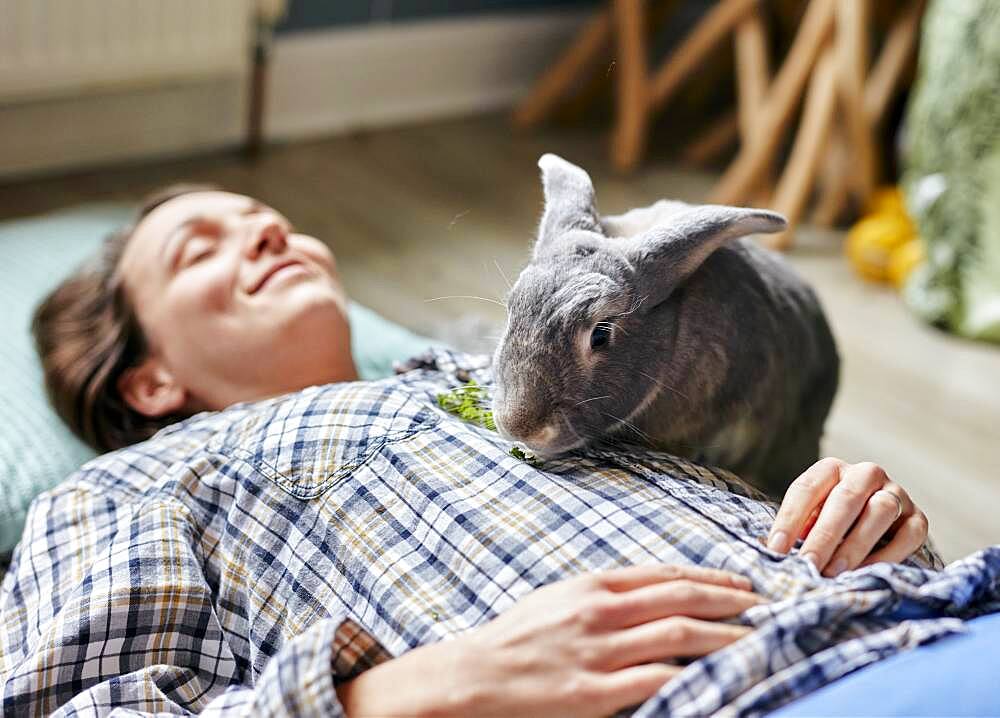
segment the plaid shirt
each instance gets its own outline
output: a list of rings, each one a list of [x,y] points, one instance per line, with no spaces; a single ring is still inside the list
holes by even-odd
[[[292,395],[193,417],[138,445],[98,458],[56,489],[38,498],[0,595],[0,684],[4,715],[99,715],[113,711],[261,715],[334,715],[340,712],[334,686],[383,660],[485,623],[536,587],[585,571],[652,561],[709,566],[745,574],[772,603],[748,610],[741,619],[758,629],[728,648],[692,663],[637,710],[637,715],[756,714],[774,708],[874,660],[961,628],[960,619],[998,608],[1000,549],[989,549],[940,571],[930,569],[935,557],[926,552],[905,566],[884,564],[825,579],[800,557],[772,554],[762,544],[775,512],[733,477],[654,452],[594,450],[536,467],[512,457],[500,437],[445,414],[436,407],[435,396],[472,378],[489,383],[484,360],[441,351],[429,354],[419,367],[394,379],[311,388]]]

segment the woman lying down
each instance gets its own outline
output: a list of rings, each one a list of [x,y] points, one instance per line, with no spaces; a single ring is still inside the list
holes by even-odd
[[[631,706],[641,715],[758,714],[785,704],[870,663],[962,628],[960,620],[997,608],[1000,555],[989,549],[943,570],[924,544],[927,521],[903,490],[874,465],[822,460],[793,483],[777,513],[734,478],[656,452],[593,450],[536,466],[513,456],[500,436],[439,410],[435,397],[474,379],[488,388],[491,379],[484,359],[434,350],[396,378],[358,383],[351,354],[344,296],[331,253],[315,238],[296,233],[281,214],[246,196],[188,187],[151,200],[134,225],[109,242],[103,269],[70,277],[39,309],[35,329],[52,398],[62,417],[89,443],[109,452],[36,501],[0,596],[0,680],[4,714],[104,715],[119,707],[138,712],[268,715],[603,716]],[[812,518],[816,522],[797,551],[789,552]]]

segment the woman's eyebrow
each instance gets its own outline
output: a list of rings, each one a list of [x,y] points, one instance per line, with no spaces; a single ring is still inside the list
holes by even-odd
[[[169,256],[168,266],[173,267],[176,263],[179,252],[172,250],[176,246],[184,243],[177,236],[183,237],[183,232],[193,226],[212,219],[204,214],[197,214],[189,217],[172,229],[163,245],[161,252],[161,259]],[[267,210],[270,208],[259,201],[254,201],[240,211],[239,215],[244,216]]]
[[[163,245],[161,252],[161,258],[168,258],[168,265],[172,268],[176,263],[178,252],[171,249],[182,243],[177,237],[183,237],[183,232],[191,227],[200,223],[206,220],[205,215],[197,214],[199,215],[193,215],[174,227],[170,232],[167,240]]]

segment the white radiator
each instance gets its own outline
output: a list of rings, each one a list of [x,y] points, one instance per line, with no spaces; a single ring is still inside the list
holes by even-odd
[[[250,61],[252,24],[255,0],[0,0],[0,103],[63,96],[99,90],[236,74],[246,71]]]

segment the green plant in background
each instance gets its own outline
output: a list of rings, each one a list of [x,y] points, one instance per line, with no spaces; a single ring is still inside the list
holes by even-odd
[[[496,431],[496,426],[491,409],[485,408],[488,401],[485,389],[472,379],[464,385],[437,395],[437,402],[443,410],[464,420],[492,431]],[[509,450],[510,455],[520,460],[533,465],[537,464],[539,460],[516,445]]]
[[[903,176],[908,208],[915,219],[927,249],[927,262],[914,271],[904,290],[907,303],[926,321],[972,338],[1000,341],[1000,182],[1000,3],[995,0],[932,0],[923,21],[918,77],[907,109]]]

